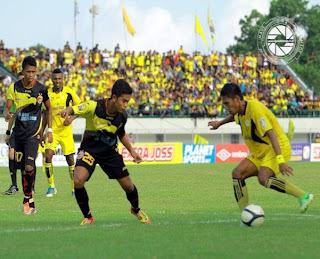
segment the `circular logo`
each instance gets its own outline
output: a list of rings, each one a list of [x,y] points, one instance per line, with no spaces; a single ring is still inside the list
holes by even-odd
[[[260,28],[257,41],[259,50],[271,63],[276,64],[281,64],[282,62],[289,63],[299,58],[299,57],[303,50],[304,44],[303,38],[297,35],[297,25],[288,18],[284,17],[276,17],[269,20],[263,24]]]

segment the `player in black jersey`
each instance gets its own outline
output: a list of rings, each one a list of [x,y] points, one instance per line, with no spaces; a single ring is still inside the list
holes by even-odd
[[[24,214],[28,215],[36,213],[32,192],[32,188],[34,184],[35,161],[42,132],[41,106],[43,102],[46,106],[47,114],[48,131],[47,136],[49,142],[52,142],[52,113],[47,88],[36,80],[35,81],[37,63],[33,57],[29,56],[23,60],[22,67],[23,79],[10,86],[8,93],[7,102],[4,111],[4,116],[6,121],[9,121],[15,115],[15,126],[13,132],[15,143],[15,168],[22,170],[22,179],[24,195],[23,206],[23,210]],[[16,108],[15,114],[10,113],[10,109],[13,103],[15,104]]]
[[[117,148],[117,137],[128,150],[136,163],[140,163],[142,159],[133,149],[125,133],[125,125],[127,121],[127,114],[125,110],[131,97],[132,90],[128,83],[122,79],[116,81],[113,86],[112,91],[111,98],[94,101],[93,100],[77,105],[68,108],[61,112],[61,116],[65,118],[71,115],[78,115],[86,118],[86,126],[82,142],[77,155],[77,159],[74,177],[75,191],[75,195],[79,206],[84,216],[81,225],[93,224],[94,222],[89,206],[87,193],[84,186],[85,182],[89,180],[95,168],[96,164],[99,164],[102,170],[107,174],[110,179],[116,179],[126,193],[128,199],[131,204],[131,213],[136,216],[141,223],[146,224],[150,224],[151,220],[139,207],[138,192],[136,187],[132,182],[127,169],[124,164],[122,155],[119,154]]]

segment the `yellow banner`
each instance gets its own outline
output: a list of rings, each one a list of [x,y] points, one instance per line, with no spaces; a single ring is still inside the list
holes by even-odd
[[[142,164],[175,164],[182,163],[182,149],[183,143],[136,143],[132,145],[134,150],[140,155],[143,161]],[[123,157],[125,164],[136,164],[132,160],[132,156],[124,146],[120,143],[118,146],[119,152]]]

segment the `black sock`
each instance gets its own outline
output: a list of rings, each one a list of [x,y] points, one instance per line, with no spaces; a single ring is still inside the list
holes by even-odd
[[[32,198],[32,189],[34,177],[34,170],[30,170],[32,171],[25,171],[25,174],[22,175],[23,181],[23,187],[24,195],[29,197]]]
[[[32,188],[33,192],[35,189],[34,185],[35,187],[36,173],[36,168],[35,166],[34,171],[33,177]]]
[[[89,206],[89,199],[85,188],[84,187],[80,189],[75,188],[75,196],[78,204],[85,218],[90,218],[92,217]]]
[[[9,159],[9,168],[12,184],[12,185],[17,186],[16,169],[15,171],[14,164],[14,160]]]
[[[128,193],[126,193],[128,201],[131,203],[132,208],[135,213],[136,213],[140,210],[139,205],[139,201],[138,192],[136,187],[134,184],[134,190],[132,192]]]

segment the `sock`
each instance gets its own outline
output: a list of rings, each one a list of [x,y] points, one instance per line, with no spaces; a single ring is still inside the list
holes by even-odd
[[[305,194],[306,192],[303,191],[294,185],[284,179],[280,179],[276,177],[270,177],[267,181],[265,185],[266,188],[274,189],[275,190],[282,193],[286,193],[296,197],[299,198]]]
[[[16,169],[15,171],[14,164],[14,160],[9,159],[9,168],[12,184],[12,185],[17,186]]]
[[[36,177],[36,173],[37,171],[35,166],[34,171],[33,178],[32,189],[34,192],[35,190],[35,185]]]
[[[245,181],[243,180],[233,179],[233,186],[235,198],[241,211],[249,204],[248,192]]]
[[[47,175],[48,184],[51,186],[49,187],[55,188],[54,180],[53,169],[52,163],[45,163],[46,177]]]
[[[90,218],[92,217],[89,206],[89,199],[85,188],[84,187],[80,189],[75,188],[75,196],[80,209],[82,212],[85,218]]]
[[[30,200],[32,197],[32,189],[34,177],[34,170],[30,170],[32,171],[25,171],[25,174],[22,175],[23,183],[23,189],[25,197],[29,197]]]
[[[74,172],[75,166],[74,164],[70,166],[69,167],[69,174],[71,182],[71,188],[74,193]]]
[[[42,168],[43,173],[46,173],[46,169],[45,165],[46,163],[46,159],[44,155],[43,154],[42,161],[42,165],[43,163]]]
[[[131,204],[133,211],[136,213],[140,210],[139,205],[139,201],[138,192],[136,187],[134,184],[134,190],[132,192],[128,193],[126,193],[126,195],[128,200]]]

